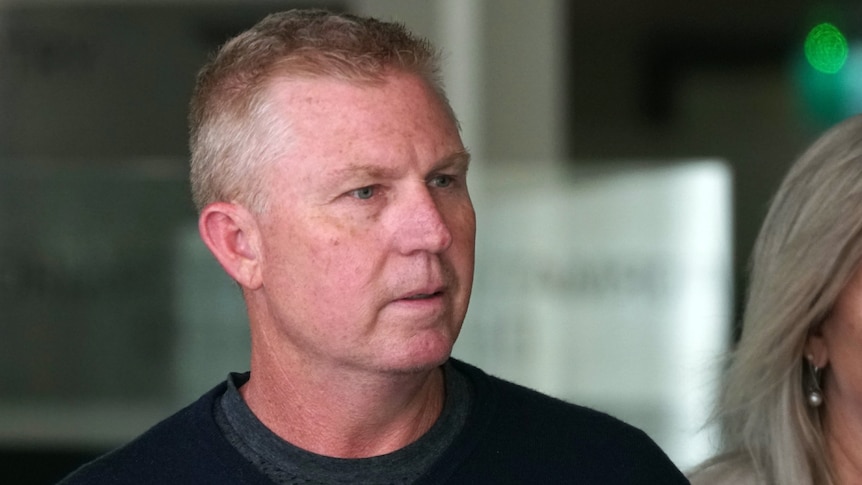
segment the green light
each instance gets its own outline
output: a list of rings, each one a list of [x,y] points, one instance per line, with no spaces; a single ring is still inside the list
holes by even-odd
[[[813,68],[824,73],[833,74],[839,71],[844,65],[848,56],[848,43],[845,37],[838,28],[829,23],[821,23],[813,28],[808,34],[805,41],[804,48],[806,58]]]

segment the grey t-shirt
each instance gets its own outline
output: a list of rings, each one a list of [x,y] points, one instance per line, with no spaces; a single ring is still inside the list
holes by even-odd
[[[241,397],[238,388],[248,380],[248,374],[231,373],[228,377],[227,390],[215,407],[215,419],[228,441],[248,460],[275,483],[284,485],[365,484],[410,484],[417,480],[443,453],[463,428],[472,400],[470,385],[463,375],[448,363],[443,366],[446,386],[446,397],[441,415],[428,432],[416,441],[401,449],[384,455],[358,459],[348,459],[329,457],[306,451],[280,438],[259,421]]]

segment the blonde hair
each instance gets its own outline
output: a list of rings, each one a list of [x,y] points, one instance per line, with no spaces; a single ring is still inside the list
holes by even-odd
[[[193,199],[198,210],[215,201],[238,202],[259,213],[267,208],[261,167],[279,156],[290,145],[289,120],[277,113],[267,95],[267,90],[275,80],[324,77],[359,83],[381,83],[387,74],[397,71],[418,75],[437,93],[454,122],[455,118],[445,96],[439,74],[439,55],[427,40],[415,37],[401,24],[314,9],[288,11],[270,15],[248,30],[228,41],[199,73],[190,104],[190,175]]]
[[[730,360],[715,414],[722,433],[722,452],[700,469],[736,463],[747,467],[760,483],[788,485],[827,485],[835,483],[821,429],[819,409],[807,406],[805,393],[810,375],[802,358],[808,334],[823,321],[858,266],[862,255],[862,116],[854,116],[828,130],[805,151],[788,172],[774,197],[754,247],[749,288],[740,341]]]

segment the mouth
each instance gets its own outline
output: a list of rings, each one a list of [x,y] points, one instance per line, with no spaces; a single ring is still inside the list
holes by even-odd
[[[446,287],[443,285],[438,286],[429,286],[422,288],[417,288],[413,291],[405,292],[399,300],[406,301],[419,301],[433,299],[443,296],[446,291]]]
[[[444,293],[441,291],[437,291],[432,293],[421,293],[402,298],[402,300],[406,300],[408,301],[428,299],[437,297],[442,295]]]
[[[424,286],[405,291],[400,298],[390,302],[392,311],[396,312],[402,322],[412,321],[414,325],[424,326],[428,325],[435,326],[439,323],[439,318],[447,313],[452,304],[448,296],[450,290],[443,286]]]

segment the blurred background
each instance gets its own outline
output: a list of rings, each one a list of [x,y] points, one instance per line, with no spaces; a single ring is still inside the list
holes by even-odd
[[[215,385],[230,371],[247,369],[248,340],[241,296],[199,242],[187,185],[186,110],[196,71],[219,44],[274,10],[318,6],[401,21],[443,49],[446,86],[475,159],[470,182],[479,220],[475,293],[455,355],[502,376],[621,417],[645,429],[683,469],[710,454],[715,438],[705,424],[722,356],[737,334],[749,252],[769,200],[788,165],[825,127],[862,109],[862,3],[845,1],[719,1],[411,0],[276,1],[182,0],[0,0],[0,468],[12,484],[53,483],[84,461],[126,441]]]

